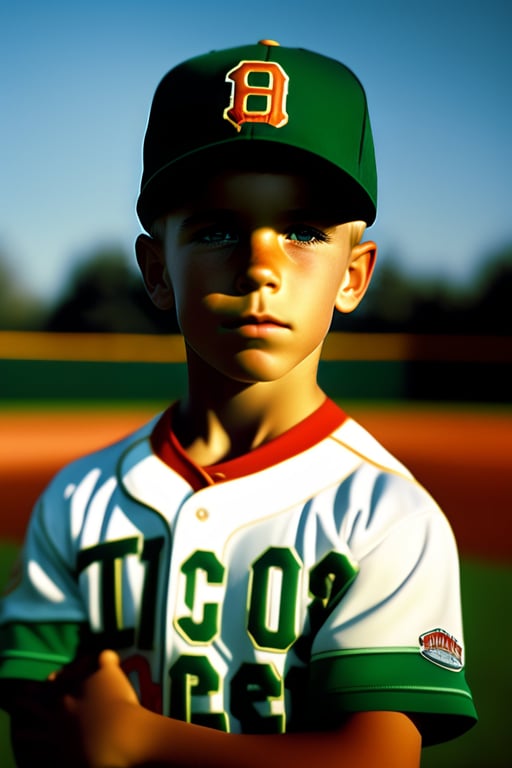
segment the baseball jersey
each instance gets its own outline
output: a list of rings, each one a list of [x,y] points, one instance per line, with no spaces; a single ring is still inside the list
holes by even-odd
[[[88,648],[116,648],[144,706],[170,716],[230,732],[273,733],[337,726],[349,712],[383,709],[417,714],[426,744],[458,736],[476,721],[475,708],[465,679],[457,549],[450,526],[438,506],[412,475],[363,428],[328,399],[315,413],[277,438],[240,457],[215,466],[197,467],[182,449],[172,430],[173,407],[123,440],[67,465],[54,479],[38,501],[30,521],[19,575],[0,604],[0,677],[42,679]]]

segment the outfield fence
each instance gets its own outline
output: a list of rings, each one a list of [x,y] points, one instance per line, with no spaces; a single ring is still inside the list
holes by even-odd
[[[326,339],[319,370],[319,382],[332,397],[366,400],[419,400],[455,402],[512,402],[512,341],[509,337],[346,333],[331,332]],[[177,335],[99,334],[82,334],[0,331],[0,400],[63,400],[70,399],[105,400],[172,399],[180,396],[186,385],[185,347],[182,337]]]

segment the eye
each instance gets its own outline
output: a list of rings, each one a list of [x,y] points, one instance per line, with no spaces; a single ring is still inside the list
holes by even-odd
[[[211,226],[200,230],[195,234],[194,239],[196,242],[209,245],[232,245],[237,243],[239,238],[237,233],[226,228],[215,226]]]
[[[292,241],[305,244],[312,244],[320,242],[327,242],[329,238],[328,234],[309,225],[297,225],[290,228],[286,234],[287,238]]]

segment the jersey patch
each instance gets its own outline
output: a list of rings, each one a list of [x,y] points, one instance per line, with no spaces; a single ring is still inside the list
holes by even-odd
[[[454,637],[441,628],[437,628],[421,635],[419,639],[420,647],[420,652],[423,657],[437,665],[452,671],[459,671],[463,668],[462,651],[462,647]]]

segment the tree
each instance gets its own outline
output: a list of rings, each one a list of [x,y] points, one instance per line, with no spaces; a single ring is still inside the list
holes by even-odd
[[[141,278],[129,264],[126,254],[118,249],[103,249],[95,252],[77,266],[72,275],[68,287],[51,312],[45,324],[45,329],[52,331],[81,332],[143,333],[175,332],[177,328],[173,313],[157,313],[146,294]]]
[[[512,295],[512,245],[504,248],[493,255],[485,264],[477,278],[470,310],[470,323],[475,333],[502,335],[512,335],[512,313],[509,308]]]
[[[44,309],[43,304],[25,290],[18,281],[4,254],[0,250],[0,330],[32,330],[39,327],[44,315]]]

